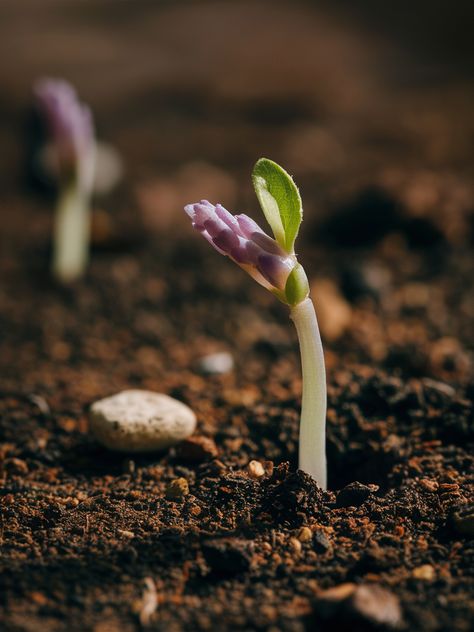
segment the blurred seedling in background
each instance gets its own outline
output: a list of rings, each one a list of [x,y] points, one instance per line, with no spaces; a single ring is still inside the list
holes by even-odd
[[[42,79],[33,86],[37,109],[44,120],[50,139],[47,148],[57,177],[58,189],[54,229],[52,271],[55,278],[64,283],[73,281],[83,274],[88,263],[90,235],[90,202],[94,177],[95,163],[95,142],[92,115],[89,108],[80,102],[73,87],[65,81],[52,79]]]
[[[302,408],[301,412],[299,442],[299,468],[315,478],[322,488],[326,488],[327,480],[326,451],[326,379],[323,350],[314,306],[309,296],[309,286],[306,274],[295,253],[294,245],[303,217],[301,197],[292,177],[273,161],[263,158],[255,164],[252,176],[255,191],[264,214],[272,230],[274,238],[270,237],[247,215],[232,215],[221,204],[214,205],[206,200],[185,206],[185,210],[193,225],[218,252],[230,258],[262,285],[290,308],[290,317],[296,328],[300,346],[303,380]]]
[[[109,194],[122,179],[124,168],[122,159],[116,148],[106,143],[97,141],[90,110],[80,102],[73,87],[63,80],[45,78],[38,81],[34,86],[35,108],[40,118],[41,126],[45,133],[41,135],[44,141],[39,150],[34,152],[32,175],[42,183],[55,185],[58,197],[53,250],[53,275],[62,282],[73,281],[83,273],[87,264],[89,247],[90,217],[89,209],[92,195],[99,196]]]

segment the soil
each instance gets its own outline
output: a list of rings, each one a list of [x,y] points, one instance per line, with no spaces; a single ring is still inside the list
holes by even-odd
[[[268,18],[265,2],[151,5],[143,15],[121,8],[110,25],[99,9],[75,7],[77,42],[92,23],[99,70],[87,77],[87,51],[71,46],[67,59],[52,62],[56,49],[38,28],[31,44],[59,72],[63,63],[93,106],[102,135],[127,158],[126,177],[114,193],[95,201],[92,258],[85,278],[70,287],[60,287],[48,276],[52,196],[34,180],[17,150],[0,159],[10,177],[4,188],[2,247],[0,259],[0,623],[4,631],[264,630],[268,631],[385,630],[469,632],[473,623],[474,512],[473,445],[474,188],[472,184],[472,89],[462,76],[428,75],[420,83],[420,53],[401,51],[331,14],[280,2]],[[297,340],[286,309],[193,233],[180,209],[183,203],[204,197],[258,216],[248,177],[254,160],[265,153],[289,167],[301,188],[306,214],[300,241],[300,257],[309,274],[323,337],[328,377],[328,492],[296,468],[301,384]],[[164,392],[190,405],[198,416],[198,430],[191,439],[163,454],[115,454],[99,446],[87,430],[90,403],[129,387]],[[0,74],[12,89],[3,100],[5,148],[13,147],[25,123],[27,85],[42,66],[26,50],[22,79],[14,78],[3,61]],[[279,76],[266,73],[275,60],[265,58],[266,47],[286,29],[300,34],[287,64],[300,63],[301,75],[289,75],[283,97]],[[204,41],[193,66],[189,36],[199,23],[204,29],[211,19],[250,22],[245,47],[234,48],[237,34]],[[125,40],[132,61],[146,60],[136,80],[112,67],[107,96],[99,79],[107,64],[100,33],[118,55]],[[201,358],[220,350],[232,354],[235,368],[224,374],[203,373]],[[150,78],[157,38],[168,53],[173,81],[159,65],[157,88]],[[315,37],[324,65],[302,54]],[[72,25],[68,11],[55,14],[54,24]],[[333,79],[350,62],[351,77],[334,83]],[[223,47],[223,58],[213,66],[214,46]],[[245,76],[226,72],[234,66],[247,68]],[[178,33],[184,35],[178,51],[170,43]],[[127,19],[144,30],[127,32]],[[248,61],[249,50],[259,62],[256,69]]]

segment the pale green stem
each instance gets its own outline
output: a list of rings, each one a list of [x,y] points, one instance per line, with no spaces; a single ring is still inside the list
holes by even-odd
[[[299,438],[299,468],[309,474],[317,481],[321,488],[326,489],[327,483],[326,442],[326,416],[327,398],[325,365],[322,344],[314,306],[310,298],[306,298],[302,302],[291,308],[290,317],[294,322],[298,336],[301,356],[303,385],[302,390],[302,403]]]
[[[63,283],[72,282],[84,273],[89,257],[90,222],[89,197],[75,181],[63,187],[59,196],[55,219],[52,269],[54,277]]]

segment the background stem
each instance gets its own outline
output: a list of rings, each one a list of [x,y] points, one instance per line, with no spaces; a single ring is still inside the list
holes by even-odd
[[[313,302],[309,297],[290,309],[290,318],[294,321],[298,336],[300,348],[302,367],[303,386],[299,441],[299,468],[312,476],[324,490],[327,484],[326,443],[326,411],[327,403],[326,376],[323,351],[320,334]]]
[[[89,201],[87,196],[75,182],[63,188],[60,194],[55,218],[52,271],[55,278],[62,282],[71,282],[83,274],[87,264],[89,255],[90,223]]]

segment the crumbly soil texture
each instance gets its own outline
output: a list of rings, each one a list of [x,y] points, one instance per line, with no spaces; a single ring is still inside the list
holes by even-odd
[[[0,267],[0,628],[6,632],[258,631],[279,632],[394,630],[417,632],[469,632],[473,623],[474,512],[473,481],[473,275],[472,96],[461,78],[432,86],[400,79],[388,63],[382,72],[364,64],[387,54],[357,32],[348,35],[346,23],[325,22],[322,31],[309,8],[296,10],[291,3],[278,3],[270,16],[256,3],[245,3],[246,47],[265,59],[259,24],[267,34],[296,28],[294,67],[301,62],[302,84],[292,75],[288,99],[272,88],[272,76],[248,73],[235,88],[208,64],[203,86],[193,74],[185,35],[181,39],[189,75],[155,89],[137,88],[139,78],[112,103],[86,74],[77,76],[107,137],[129,160],[125,177],[114,193],[94,201],[91,262],[84,279],[63,288],[49,277],[52,200],[18,167],[3,198]],[[297,467],[301,379],[297,339],[286,309],[229,261],[218,256],[187,223],[181,204],[207,196],[257,218],[257,204],[248,184],[251,165],[260,154],[269,155],[290,168],[301,187],[306,213],[297,250],[309,276],[324,341],[328,383],[327,442],[329,481],[327,492]],[[88,432],[88,411],[92,402],[131,387],[165,393],[188,404],[196,413],[199,427],[191,438],[164,453],[140,455],[107,451]],[[190,34],[212,18],[240,22],[239,3],[228,2],[148,9],[153,29],[146,30],[146,18],[132,12],[134,23],[144,28],[139,47],[130,44],[128,54],[156,60],[155,42],[166,42],[166,33]],[[117,30],[117,46],[131,32],[119,11],[111,26],[99,10],[92,18],[98,33]],[[20,90],[1,105],[20,134]],[[317,57],[326,60],[313,81],[312,58],[298,57],[306,44],[319,46]],[[337,65],[347,52],[353,66],[348,74]],[[202,46],[216,60],[212,38],[203,37]],[[215,352],[228,354],[225,362],[206,359]],[[74,23],[79,39],[85,28],[76,14]],[[332,75],[348,77],[335,85]]]

